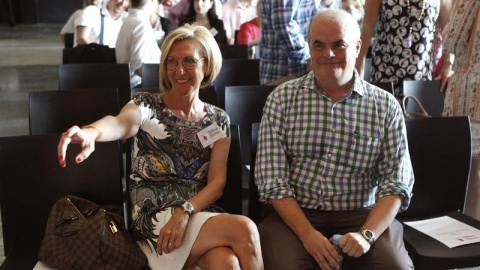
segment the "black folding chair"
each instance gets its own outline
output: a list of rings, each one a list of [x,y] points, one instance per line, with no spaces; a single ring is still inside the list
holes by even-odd
[[[409,149],[415,177],[415,183],[413,187],[413,196],[409,208],[404,212],[397,215],[397,219],[401,221],[419,220],[446,215],[463,222],[475,228],[480,229],[480,222],[463,214],[469,177],[472,153],[469,117],[434,117],[432,118],[411,118],[406,120]],[[450,269],[480,266],[480,243],[473,244],[451,248],[409,226],[404,224],[404,237],[405,243],[416,269]]]

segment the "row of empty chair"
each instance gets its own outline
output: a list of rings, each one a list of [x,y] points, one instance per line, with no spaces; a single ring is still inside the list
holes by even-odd
[[[94,43],[91,44],[79,45],[74,48],[64,48],[62,52],[62,64],[75,64],[98,63],[116,63],[115,48],[108,48],[108,46],[101,45]],[[223,59],[249,59],[249,49],[247,45],[240,45],[236,44],[234,45],[219,45],[220,50]]]

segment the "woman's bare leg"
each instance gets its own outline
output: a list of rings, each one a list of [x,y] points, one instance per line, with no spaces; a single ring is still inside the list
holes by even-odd
[[[239,215],[234,215],[222,214],[211,218],[207,220],[201,229],[195,241],[185,266],[189,266],[201,259],[207,262],[209,254],[207,255],[209,251],[219,247],[226,247],[232,250],[238,260],[242,270],[264,270],[258,231],[256,224],[246,217]],[[202,258],[205,255],[208,257]]]
[[[231,248],[227,247],[217,247],[212,249],[202,256],[196,263],[201,269],[216,270],[241,270],[239,261],[236,255]]]

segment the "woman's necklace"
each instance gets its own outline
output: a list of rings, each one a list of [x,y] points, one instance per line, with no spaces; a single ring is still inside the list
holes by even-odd
[[[404,41],[404,45],[406,48],[410,48],[412,45],[413,37],[412,33],[413,25],[413,19],[411,19],[412,17],[416,19],[419,21],[422,20],[424,14],[425,6],[425,1],[427,0],[420,0],[422,4],[421,3],[422,8],[421,9],[420,16],[417,16],[418,10],[416,10],[415,14],[412,16],[411,8],[410,4],[410,0],[406,0],[407,2],[407,9],[409,20],[409,29],[407,38]]]

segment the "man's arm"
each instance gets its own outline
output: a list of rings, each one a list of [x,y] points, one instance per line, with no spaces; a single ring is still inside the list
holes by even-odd
[[[77,44],[89,44],[94,42],[90,40],[89,41],[89,37],[91,30],[92,32],[92,28],[88,26],[77,26],[76,31]]]
[[[389,195],[379,199],[365,221],[361,228],[372,230],[377,238],[388,228],[394,219],[403,201],[402,197],[394,195]],[[370,245],[362,236],[360,232],[346,233],[340,240],[339,244],[347,255],[355,257],[359,257],[369,251]]]

